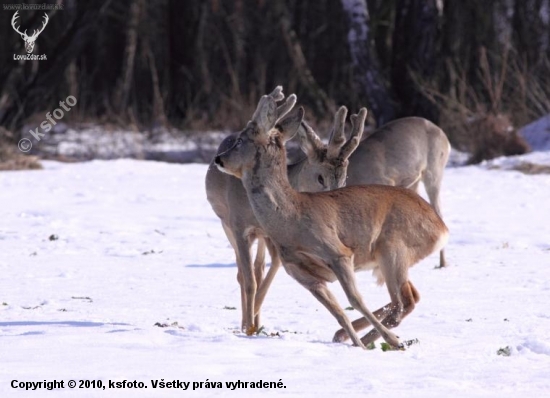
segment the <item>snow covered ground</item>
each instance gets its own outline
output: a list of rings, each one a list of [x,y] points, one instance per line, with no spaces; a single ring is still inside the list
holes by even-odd
[[[440,397],[450,393],[457,397],[482,397],[545,396],[550,390],[550,174],[528,175],[516,171],[492,170],[482,166],[448,168],[444,181],[442,206],[452,236],[446,250],[450,268],[436,271],[437,254],[412,268],[410,276],[422,297],[414,312],[395,330],[402,339],[419,339],[419,343],[402,352],[364,351],[347,345],[330,342],[338,324],[321,305],[281,269],[263,306],[262,319],[267,335],[247,337],[237,331],[240,325],[240,296],[233,253],[204,195],[205,165],[179,165],[127,160],[70,164],[46,162],[44,171],[0,172],[0,397],[172,397],[190,395],[199,397],[244,396],[305,396]],[[373,310],[390,301],[386,289],[377,286],[369,272],[357,274],[366,303]],[[11,385],[63,379],[63,389],[27,391]],[[281,382],[282,388],[227,388],[225,382]],[[156,380],[190,382],[187,390],[152,388]],[[142,382],[147,388],[110,389],[109,382]],[[101,381],[105,389],[79,388],[80,380]],[[331,287],[344,307],[348,305],[338,284]],[[221,388],[206,388],[206,382],[221,382]],[[510,356],[496,355],[499,349],[508,347]],[[69,379],[77,381],[77,389],[68,388]],[[349,310],[352,319],[359,315]]]

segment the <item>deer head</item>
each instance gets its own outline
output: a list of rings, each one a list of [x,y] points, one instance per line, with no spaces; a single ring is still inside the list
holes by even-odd
[[[25,48],[28,54],[33,52],[35,42],[40,33],[43,31],[49,20],[48,15],[45,13],[44,17],[45,19],[41,28],[37,30],[30,36],[26,35],[26,30],[23,32],[20,31],[18,27],[16,27],[16,20],[19,16],[17,10],[11,20],[12,26],[15,31],[20,34],[23,39],[25,43]]]
[[[330,190],[345,186],[347,174],[348,159],[359,145],[364,128],[364,123],[367,113],[366,108],[362,108],[358,115],[351,115],[352,128],[349,140],[345,138],[345,122],[348,109],[343,106],[338,109],[334,118],[334,122],[328,145],[324,144],[309,125],[303,120],[298,131],[301,149],[307,156],[306,164],[302,168],[299,178],[300,191],[313,192]]]
[[[243,178],[243,171],[258,167],[257,145],[261,146],[263,150],[271,152],[273,156],[282,153],[284,158],[284,151],[282,147],[285,141],[293,137],[299,127],[305,113],[302,108],[286,117],[295,105],[296,97],[293,93],[278,107],[276,101],[280,101],[285,98],[279,85],[271,94],[262,96],[253,117],[239,134],[232,146],[216,156],[215,163],[221,171],[239,178]]]

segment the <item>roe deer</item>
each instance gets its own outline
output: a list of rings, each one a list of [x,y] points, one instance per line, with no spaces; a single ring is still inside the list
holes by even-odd
[[[439,216],[442,217],[439,195],[444,170],[448,160],[451,147],[448,139],[443,131],[433,123],[425,119],[417,117],[407,117],[392,121],[378,129],[362,141],[357,149],[349,159],[348,178],[346,185],[375,184],[389,185],[408,188],[418,193],[419,182],[423,182],[430,202]],[[439,267],[445,267],[446,263],[443,248],[440,252],[440,262]]]
[[[249,334],[254,333],[260,326],[259,312],[268,289],[280,265],[280,260],[278,254],[256,219],[241,181],[234,177],[220,171],[212,161],[206,176],[206,188],[207,198],[217,216],[221,219],[223,228],[227,237],[235,251],[238,270],[237,278],[241,288],[242,329]],[[347,111],[346,107],[341,107],[335,116],[332,136],[328,145],[323,144],[316,134],[305,122],[291,127],[297,127],[301,147],[307,157],[296,163],[288,166],[287,171],[291,185],[297,190],[310,192],[334,189],[345,185],[347,163],[347,159],[360,142],[363,126],[353,126],[350,139],[345,141],[345,122]],[[295,103],[295,96],[290,96],[277,112],[277,120],[281,119]],[[218,150],[220,154],[233,145],[238,137],[231,135],[222,142]],[[264,280],[265,258],[265,249],[266,245],[273,262]],[[282,100],[284,96],[279,85],[269,96],[275,100]],[[256,238],[258,242],[257,257],[252,265],[251,247]],[[288,119],[283,119],[279,122],[282,129],[287,129]]]
[[[443,246],[448,239],[448,231],[443,221],[429,204],[412,191],[398,187],[378,185],[357,185],[320,193],[301,193],[294,190],[289,182],[286,170],[286,152],[284,143],[294,135],[303,118],[303,108],[286,120],[285,126],[276,125],[280,116],[274,98],[263,95],[252,118],[230,148],[216,156],[215,163],[221,170],[241,179],[254,213],[260,225],[277,249],[285,269],[291,276],[307,289],[328,309],[355,344],[363,348],[381,336],[391,347],[402,348],[399,340],[389,329],[396,327],[414,308],[419,299],[419,294],[408,278],[408,268]],[[386,283],[392,302],[372,313],[367,309],[357,289],[354,271],[371,269],[380,283]],[[328,288],[327,282],[339,281],[351,305],[364,316],[352,324]],[[355,120],[362,130],[367,111],[363,108]],[[356,331],[371,325],[373,329],[360,340]],[[333,341],[342,341],[344,336],[336,334]]]

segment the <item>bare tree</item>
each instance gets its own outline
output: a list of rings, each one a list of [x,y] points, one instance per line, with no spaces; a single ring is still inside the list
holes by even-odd
[[[347,15],[349,24],[348,43],[355,72],[355,78],[361,92],[367,98],[370,108],[376,119],[378,125],[380,126],[394,119],[395,115],[394,105],[387,90],[383,77],[379,69],[377,58],[372,50],[372,46],[369,25],[369,14],[365,0],[341,0],[344,9]]]
[[[515,46],[525,58],[529,65],[534,65],[541,59],[541,55],[545,54],[544,49],[548,50],[548,19],[550,11],[547,9],[548,3],[544,0],[515,0],[514,7],[513,25]],[[546,27],[544,22],[546,19]]]
[[[402,116],[420,116],[425,117],[433,121],[437,119],[437,110],[433,103],[423,96],[410,75],[415,74],[422,80],[430,80],[435,74],[437,65],[436,48],[438,13],[436,0],[397,0],[393,38],[393,55],[391,72],[393,89],[402,106],[401,112]]]

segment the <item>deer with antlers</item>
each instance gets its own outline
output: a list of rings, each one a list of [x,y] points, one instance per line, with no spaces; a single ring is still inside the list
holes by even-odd
[[[260,328],[260,309],[268,289],[280,265],[280,260],[276,249],[263,231],[249,203],[246,192],[240,180],[219,170],[212,161],[206,176],[206,188],[207,198],[217,216],[221,219],[224,231],[236,254],[238,273],[237,279],[241,287],[242,329],[250,335]],[[357,123],[353,114],[352,119],[353,125],[349,140],[345,140],[344,133],[347,110],[344,106],[336,112],[331,138],[328,145],[324,144],[305,121],[294,126],[292,115],[286,119],[282,117],[295,105],[296,97],[292,95],[276,111],[281,115],[279,125],[282,130],[293,128],[297,129],[301,147],[307,156],[301,160],[287,167],[286,171],[291,185],[299,191],[315,192],[334,189],[345,185],[348,158],[358,146],[363,131],[364,121]],[[222,153],[236,143],[237,135],[230,135],[220,145],[217,153]],[[275,101],[284,99],[283,89],[279,86],[268,96]],[[270,269],[264,279],[266,246],[270,254],[272,260]],[[258,241],[257,253],[254,263],[251,257],[251,248],[254,240]],[[293,126],[287,126],[290,121]]]
[[[48,23],[49,19],[48,15],[45,13],[43,17],[44,19],[42,27],[39,29],[34,31],[34,33],[30,36],[26,35],[26,30],[23,32],[20,31],[18,27],[16,27],[16,20],[19,16],[17,10],[12,18],[11,23],[13,28],[16,32],[20,34],[24,41],[26,50],[29,54],[33,52],[36,39],[44,29]]]
[[[285,142],[293,136],[302,122],[303,108],[285,119],[284,126],[280,121],[290,109],[288,105],[279,113],[274,97],[263,95],[251,120],[229,148],[217,155],[214,162],[220,170],[241,179],[254,214],[262,229],[276,248],[286,272],[314,295],[337,320],[345,333],[335,333],[334,341],[342,341],[349,337],[355,345],[363,348],[381,336],[393,348],[404,347],[390,329],[398,326],[404,317],[411,313],[419,299],[419,293],[408,278],[408,269],[422,259],[443,247],[448,239],[447,227],[431,206],[411,190],[383,185],[356,185],[325,192],[313,193],[296,192],[292,187],[287,176]],[[361,270],[372,270],[379,283],[386,283],[391,302],[373,313],[367,308],[357,287],[354,273]],[[362,314],[361,318],[351,322],[328,288],[327,282],[339,281],[351,305]],[[356,332],[371,325],[373,329],[360,339]],[[364,121],[367,111],[363,109],[357,118]]]

